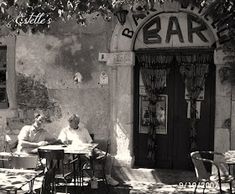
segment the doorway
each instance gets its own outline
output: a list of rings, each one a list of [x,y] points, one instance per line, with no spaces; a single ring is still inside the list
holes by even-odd
[[[148,97],[144,89],[141,73],[141,65],[137,63],[135,64],[134,75],[134,142],[135,166],[157,168],[178,169],[192,169],[192,165],[190,157],[190,120],[188,115],[189,111],[189,107],[185,92],[186,92],[184,79],[180,72],[180,65],[176,58],[179,55],[184,55],[184,51],[166,51],[161,54],[164,55],[173,56],[173,60],[168,64],[169,70],[166,76],[166,85],[158,97],[161,104],[165,109],[165,124],[156,131],[156,137],[155,160],[149,160],[147,157],[148,148],[147,144],[148,140]],[[200,100],[198,111],[199,113],[197,121],[197,149],[202,150],[213,150],[214,146],[214,139],[215,89],[215,66],[212,61],[208,65],[209,69],[205,81],[204,91],[202,100]],[[213,58],[213,55],[211,51],[205,50],[201,51],[205,56],[205,53]],[[159,56],[159,51],[155,53]],[[139,53],[136,53],[137,58]],[[195,52],[193,49],[191,53]],[[150,52],[154,55],[153,51]]]

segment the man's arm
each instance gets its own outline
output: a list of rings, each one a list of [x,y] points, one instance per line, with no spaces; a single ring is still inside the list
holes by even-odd
[[[37,143],[36,142],[32,142],[24,140],[19,140],[19,145],[20,143],[22,147],[25,148],[36,148],[40,146],[46,145],[49,143],[46,141],[41,141]]]
[[[93,138],[92,140],[91,136],[86,128],[83,128],[84,134],[86,139],[86,143],[92,143],[93,142]]]
[[[40,146],[46,145],[49,144],[45,141],[43,141],[37,142],[39,143],[29,141],[28,138],[29,134],[30,126],[24,126],[21,130],[18,136],[18,151],[19,151],[23,148],[36,148]]]

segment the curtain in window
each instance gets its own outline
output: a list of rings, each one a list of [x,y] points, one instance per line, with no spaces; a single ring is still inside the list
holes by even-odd
[[[190,131],[190,151],[193,151],[197,149],[197,126],[196,128],[197,120],[197,110],[196,106],[197,100],[201,92],[205,86],[205,79],[208,73],[209,65],[210,64],[186,63],[182,63],[180,67],[180,72],[184,79],[186,88],[188,92],[190,104],[190,122],[191,126]]]
[[[149,105],[148,105],[150,121],[147,146],[148,146],[147,158],[148,158],[153,161],[155,161],[155,155],[157,147],[156,136],[156,104],[158,95],[162,93],[162,92],[166,86],[166,80],[167,74],[169,71],[169,65],[172,61],[174,57],[164,56],[150,55],[146,54],[142,54],[137,57],[137,60],[140,65],[140,70],[145,88],[149,101]]]
[[[193,151],[197,149],[197,110],[196,106],[197,104],[197,100],[201,92],[205,86],[205,83],[206,77],[209,71],[209,64],[213,62],[213,56],[212,54],[204,53],[196,53],[198,54],[184,55],[180,55],[176,56],[176,58],[177,62],[180,67],[180,72],[183,78],[185,83],[185,87],[187,88],[190,104],[190,151]]]

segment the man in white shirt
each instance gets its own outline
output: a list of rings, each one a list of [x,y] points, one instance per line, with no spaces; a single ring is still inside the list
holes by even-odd
[[[70,144],[76,141],[76,144],[90,143],[93,141],[87,129],[82,127],[80,127],[78,126],[79,122],[75,116],[74,116],[69,119],[69,126],[66,127],[62,129],[59,135],[58,139],[62,141],[62,142],[66,144]]]
[[[79,126],[80,120],[79,116],[78,116],[74,114],[68,120],[69,124],[70,125],[63,129],[62,129],[58,137],[59,140],[66,144],[73,144],[75,141],[76,145],[87,143],[91,143],[93,141],[87,129]],[[110,154],[107,155],[106,166],[106,178],[109,185],[115,186],[119,184],[118,181],[114,180],[111,176],[112,162],[112,158]],[[103,155],[106,153],[101,150],[97,149],[95,149],[95,156],[99,157],[97,156]]]
[[[32,153],[32,151],[41,146],[43,146],[56,141],[56,139],[49,134],[44,128],[45,116],[42,114],[38,114],[37,112],[34,116],[34,123],[31,125],[27,125],[22,128],[18,136],[18,139],[17,152]]]

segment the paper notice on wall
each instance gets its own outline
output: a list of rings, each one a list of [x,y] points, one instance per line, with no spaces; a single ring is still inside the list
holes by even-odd
[[[201,101],[196,101],[196,118],[199,119],[200,119],[201,105]],[[190,119],[191,118],[190,114],[191,108],[191,102],[189,101],[187,101],[187,118]]]

